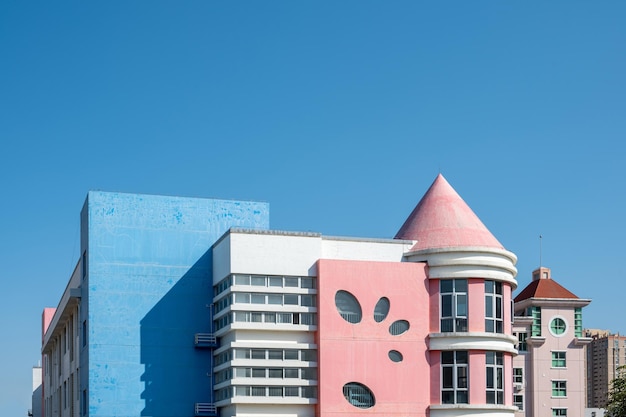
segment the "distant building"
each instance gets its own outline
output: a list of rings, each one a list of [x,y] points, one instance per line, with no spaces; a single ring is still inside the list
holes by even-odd
[[[608,330],[586,329],[585,332],[586,336],[593,339],[587,348],[587,372],[588,376],[587,389],[588,407],[601,408],[606,408],[612,380],[619,375],[618,367],[626,365],[626,336],[622,336],[618,334],[611,334]]]
[[[515,416],[513,365],[518,339],[513,336],[512,293],[516,286],[516,256],[504,248],[440,174],[392,239],[331,237],[315,233],[270,231],[266,204],[110,193],[89,193],[81,217],[81,257],[50,323],[43,340],[45,417],[182,416],[309,417],[371,416],[408,417]],[[574,311],[567,308],[557,316],[574,324]]]
[[[586,385],[585,347],[592,339],[583,335],[582,318],[582,308],[590,303],[590,299],[581,299],[552,279],[550,268],[540,267],[532,273],[532,282],[514,298],[515,319],[513,329],[517,339],[519,355],[513,359],[514,403],[521,409],[517,414],[532,417],[554,416],[585,417]]]
[[[31,408],[28,413],[28,416],[35,417],[42,417],[42,402],[43,398],[42,389],[42,369],[39,365],[32,368],[32,391]]]

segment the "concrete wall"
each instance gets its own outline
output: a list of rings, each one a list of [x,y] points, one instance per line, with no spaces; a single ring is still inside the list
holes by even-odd
[[[211,353],[194,348],[194,333],[211,331],[207,305],[211,303],[212,273],[209,247],[231,227],[269,228],[269,206],[264,203],[98,192],[90,192],[81,215],[81,253],[86,253],[86,275],[82,286],[81,315],[87,330],[86,346],[81,352],[81,392],[86,389],[89,415],[101,417],[148,416],[157,417],[193,416],[195,402],[210,402],[212,393],[207,373],[211,370]]]

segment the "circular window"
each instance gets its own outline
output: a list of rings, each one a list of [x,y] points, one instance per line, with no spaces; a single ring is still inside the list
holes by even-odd
[[[360,305],[357,299],[350,293],[346,291],[338,290],[335,296],[335,301],[336,307],[338,311],[342,318],[350,323],[355,324],[359,323],[362,318],[362,310]]]
[[[356,407],[364,409],[370,408],[375,405],[375,399],[373,394],[371,390],[366,386],[360,383],[356,382],[351,382],[343,385],[343,392],[344,396],[349,403]]]
[[[374,320],[377,322],[382,322],[387,316],[389,312],[390,307],[390,303],[388,298],[382,296],[377,303],[374,310]]]
[[[394,362],[401,362],[403,359],[403,355],[398,351],[394,350],[390,350],[388,353],[389,359]]]
[[[566,322],[561,318],[559,317],[554,317],[550,323],[550,329],[551,331],[554,335],[559,336],[564,334],[567,328]]]
[[[408,331],[410,326],[408,321],[404,320],[397,320],[390,325],[389,330],[390,334],[395,336],[396,335],[400,335]]]

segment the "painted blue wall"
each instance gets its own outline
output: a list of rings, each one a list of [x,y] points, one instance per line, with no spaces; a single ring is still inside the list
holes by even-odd
[[[81,217],[82,229],[82,248],[87,254],[87,275],[83,284],[81,320],[87,320],[87,344],[81,357],[81,390],[87,389],[89,416],[96,417],[152,416],[157,417],[193,416],[195,402],[210,402],[211,352],[194,348],[194,333],[210,331],[208,304],[212,302],[211,244],[231,227],[269,228],[269,205],[264,203],[98,192],[89,192]]]

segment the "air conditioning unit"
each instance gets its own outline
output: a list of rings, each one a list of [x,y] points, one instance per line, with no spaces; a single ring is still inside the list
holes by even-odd
[[[520,391],[523,387],[523,384],[521,383],[514,383],[514,388],[516,391]]]

